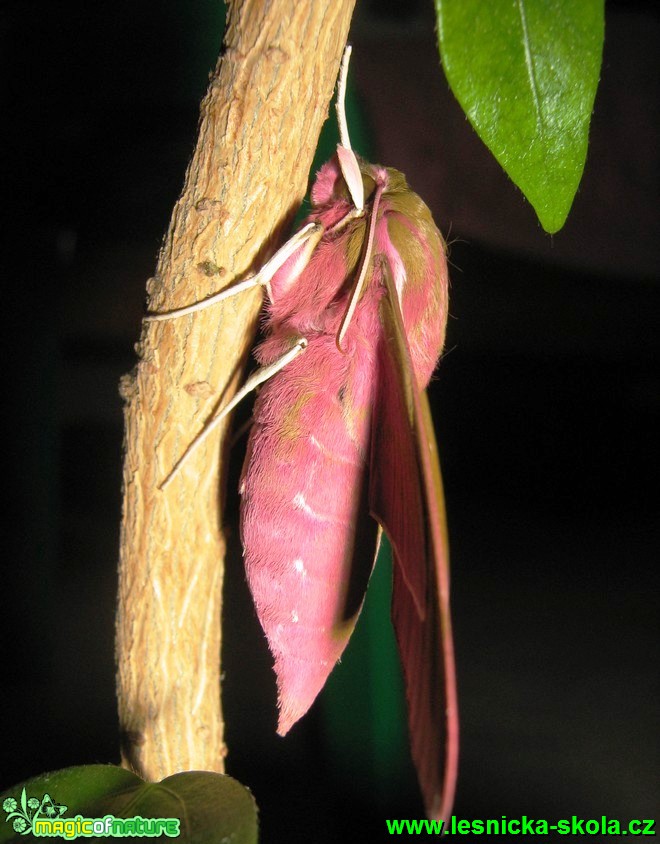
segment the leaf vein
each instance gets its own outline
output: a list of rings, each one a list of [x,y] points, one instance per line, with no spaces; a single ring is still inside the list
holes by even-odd
[[[524,0],[517,0],[523,33],[523,44],[525,56],[525,61],[535,108],[538,129],[540,135],[544,135],[544,123],[535,70],[530,45],[530,39],[525,10]]]

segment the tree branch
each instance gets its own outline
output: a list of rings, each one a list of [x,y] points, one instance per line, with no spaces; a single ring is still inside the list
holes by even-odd
[[[196,769],[223,771],[225,754],[220,696],[221,599],[224,543],[220,530],[219,457],[225,430],[214,436],[190,459],[163,493],[157,487],[218,406],[229,398],[236,388],[250,343],[260,302],[259,294],[247,293],[207,310],[181,319],[144,325],[138,348],[139,364],[121,383],[125,404],[124,498],[120,549],[119,590],[116,636],[118,705],[122,742],[122,762],[147,780],[158,780],[177,771]],[[259,266],[287,227],[304,194],[311,161],[332,92],[355,0],[271,0],[244,0],[230,5],[224,55],[212,77],[202,106],[197,144],[160,254],[155,278],[148,282],[149,310],[166,311],[200,300]]]

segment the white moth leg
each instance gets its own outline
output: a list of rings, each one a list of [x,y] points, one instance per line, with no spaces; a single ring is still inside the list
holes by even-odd
[[[144,316],[143,320],[146,322],[155,322],[168,320],[177,318],[203,310],[243,291],[260,285],[259,275],[255,275],[244,280],[209,297],[208,298],[184,307],[170,311],[158,313],[150,313]]]
[[[257,387],[275,375],[307,348],[308,342],[306,338],[299,338],[295,345],[274,362],[255,371],[247,380],[243,386],[198,435],[191,443],[172,469],[160,486],[160,490],[165,490],[174,477],[193,453],[210,435],[241,400]]]
[[[310,222],[297,232],[281,246],[256,274],[197,303],[167,312],[147,314],[143,319],[147,322],[157,322],[176,318],[203,310],[244,291],[258,286],[265,287],[272,301],[271,280],[286,262],[300,249],[300,254],[291,273],[290,283],[296,279],[304,269],[323,235],[324,227],[319,222]]]
[[[292,236],[264,266],[258,273],[261,279],[260,283],[265,286],[271,303],[274,299],[271,281],[276,274],[291,257],[299,251],[295,262],[287,273],[286,282],[282,287],[280,292],[289,288],[298,278],[307,266],[313,253],[321,240],[325,232],[325,226],[319,222],[310,222]]]
[[[338,83],[336,107],[338,125],[340,136],[340,143],[337,148],[338,158],[341,170],[352,200],[357,210],[361,212],[364,208],[364,189],[362,177],[356,156],[352,149],[348,130],[345,109],[345,99],[348,69],[352,48],[347,46],[343,55]]]

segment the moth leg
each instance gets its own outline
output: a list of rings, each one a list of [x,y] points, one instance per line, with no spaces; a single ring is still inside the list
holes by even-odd
[[[249,376],[244,385],[240,388],[229,402],[217,414],[189,445],[160,486],[161,490],[165,490],[174,477],[197,448],[201,445],[243,398],[263,383],[275,375],[307,348],[308,342],[306,338],[300,337],[296,342],[286,353],[272,363],[258,369]]]
[[[260,284],[258,274],[246,279],[203,300],[181,308],[165,312],[151,312],[143,317],[144,322],[158,322],[173,319],[203,310],[223,300]]]
[[[287,261],[299,251],[301,252],[292,268],[290,282],[295,280],[305,268],[324,231],[323,225],[317,222],[310,222],[288,239],[256,274],[216,293],[205,299],[187,306],[167,312],[146,314],[144,322],[155,322],[173,319],[203,310],[244,291],[258,286],[265,287],[272,301],[271,280]]]

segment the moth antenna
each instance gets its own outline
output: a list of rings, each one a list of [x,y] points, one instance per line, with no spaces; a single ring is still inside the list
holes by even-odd
[[[287,365],[307,347],[308,341],[304,338],[299,338],[295,345],[287,352],[274,362],[257,370],[246,380],[245,384],[197,436],[191,443],[159,486],[160,490],[165,490],[182,467],[197,449],[211,434],[242,399],[258,386],[273,376]]]
[[[352,149],[349,136],[345,108],[345,99],[348,69],[352,48],[347,45],[342,59],[338,83],[336,107],[338,125],[340,136],[340,143],[336,149],[341,170],[352,200],[358,211],[362,211],[364,207],[364,187],[357,157]]]
[[[345,108],[345,100],[348,70],[352,49],[351,45],[347,45],[342,58],[338,82],[336,106],[337,117],[341,146],[348,150],[352,150],[347,124]]]
[[[369,224],[369,228],[367,240],[358,277],[353,289],[348,307],[344,315],[336,340],[338,350],[343,353],[342,344],[361,295],[369,268],[373,251],[373,245],[379,204],[385,186],[384,182],[378,182],[374,197]]]
[[[350,150],[338,145],[337,152],[340,168],[356,210],[361,213],[364,208],[364,188],[362,177],[357,159],[352,149]]]

